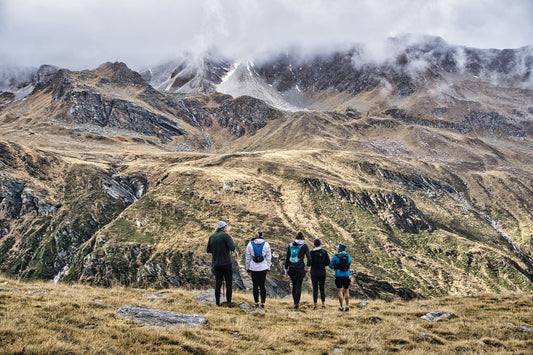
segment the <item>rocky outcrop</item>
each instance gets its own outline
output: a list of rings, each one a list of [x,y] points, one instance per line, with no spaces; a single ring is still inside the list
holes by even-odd
[[[37,89],[51,93],[53,101],[63,104],[67,109],[58,118],[67,122],[82,125],[93,125],[99,127],[116,128],[146,135],[153,135],[165,140],[177,135],[187,135],[186,131],[178,126],[177,120],[171,119],[171,115],[165,116],[151,111],[131,101],[117,98],[101,94],[82,83],[77,82],[68,70],[59,70],[46,87],[41,87]],[[143,87],[148,86],[139,74],[131,70],[124,63],[107,63],[98,68],[94,73],[87,73],[83,75],[93,75],[100,74],[99,85],[112,84],[118,86],[125,86],[129,85]]]
[[[531,47],[516,49],[494,50],[485,50],[449,45],[441,38],[428,36],[417,38],[405,37],[391,38],[389,44],[395,55],[381,61],[369,60],[363,48],[357,47],[341,52],[316,56],[310,59],[297,54],[285,54],[256,67],[256,71],[270,84],[283,92],[296,88],[306,92],[313,92],[332,89],[336,92],[347,92],[356,95],[362,92],[369,91],[383,84],[393,89],[401,96],[413,95],[426,81],[445,77],[450,74],[461,74],[467,77],[481,77],[487,80],[496,80],[505,85],[530,87],[530,72],[533,62]]]
[[[44,196],[48,193],[45,191],[38,193],[24,183],[25,182],[10,179],[0,176],[0,210],[6,218],[18,219],[27,214],[33,213],[37,216],[47,216],[55,213],[61,205],[55,205],[45,201]]]
[[[42,65],[39,69],[32,77],[32,83],[34,86],[34,90],[38,90],[43,87],[51,81],[59,70],[57,67],[50,65]]]
[[[251,97],[244,96],[233,100],[224,101],[215,111],[214,113],[221,127],[228,127],[234,136],[240,137],[247,133],[252,136],[260,129],[266,126],[267,121],[277,119],[282,117],[282,113],[266,104],[262,101]]]
[[[15,100],[15,94],[14,94],[10,92],[4,92],[0,90],[0,110],[4,107],[11,103]]]
[[[185,253],[169,250],[162,252],[157,252],[152,246],[138,243],[122,245],[108,242],[102,238],[93,238],[80,249],[63,279],[67,281],[72,280],[77,280],[101,286],[110,286],[114,284],[121,284],[142,287],[152,287],[165,288],[171,286],[190,285],[198,287],[203,287],[210,284],[211,273],[206,263],[191,251]]]
[[[102,127],[112,127],[136,132],[147,135],[153,135],[168,140],[171,136],[187,134],[186,131],[178,127],[177,122],[171,120],[166,117],[155,114],[139,106],[134,105],[132,102],[118,99],[109,99],[99,94],[88,91],[71,91],[60,99],[67,104],[69,108],[68,113],[68,120],[73,123],[84,124],[90,124]]]
[[[216,90],[216,85],[222,81],[222,77],[227,73],[232,65],[225,59],[211,55],[208,55],[201,59],[188,56],[178,59],[178,60],[157,66],[141,74],[151,85],[160,90],[174,93],[193,94],[203,94],[214,93]]]
[[[381,177],[393,183],[402,185],[408,190],[431,191],[442,191],[449,194],[458,192],[454,188],[447,184],[427,176],[412,174],[406,174],[381,167],[376,164],[366,162],[362,162],[357,164],[357,165],[364,173]]]
[[[1,229],[0,249],[2,253],[0,260],[0,270],[9,274],[15,274],[27,278],[38,278],[51,279],[69,267],[82,244],[89,240],[96,231],[114,219],[121,212],[144,194],[148,186],[147,179],[143,175],[121,176],[112,171],[105,171],[88,166],[73,166],[63,172],[62,181],[55,181],[55,184],[63,184],[63,194],[59,203],[51,203],[46,199],[47,191],[41,188],[37,190],[27,183],[0,174],[0,213]],[[41,165],[38,173],[35,166],[31,170],[38,176],[45,173],[49,167]],[[18,166],[21,162],[16,154],[10,164]],[[20,220],[31,220],[31,224],[19,223]]]
[[[121,62],[108,62],[103,64],[96,69],[96,73],[99,73],[101,77],[98,83],[100,85],[111,84],[124,87],[125,86],[146,86],[147,84],[140,74],[135,71],[131,70],[125,63]]]
[[[391,283],[361,272],[356,272],[353,276],[355,283],[355,288],[350,291],[358,298],[378,299],[391,300],[395,298],[399,298],[406,301],[422,297],[420,294],[406,287],[399,285],[394,285]]]
[[[380,192],[374,192],[370,193],[365,191],[357,192],[349,190],[345,188],[332,185],[318,179],[306,178],[303,182],[314,190],[334,197],[339,200],[352,204],[373,214],[378,214],[385,223],[411,233],[416,233],[422,230],[427,230],[432,231],[433,227],[429,224],[428,219],[416,206],[413,200],[406,196],[393,192],[382,193]]]
[[[12,69],[0,67],[0,110],[4,104],[5,105],[17,100],[21,100],[35,90],[38,90],[46,85],[53,77],[58,70],[57,67],[50,65],[43,65],[38,68],[10,68]]]
[[[459,123],[440,120],[435,120],[420,118],[414,116],[401,109],[390,109],[384,112],[384,115],[390,116],[404,123],[429,127],[449,129],[459,131],[460,133],[467,134],[471,132],[482,133],[493,135],[513,137],[526,137],[527,133],[525,129],[517,124],[512,123],[510,118],[503,116],[496,112],[490,112],[488,113],[473,111],[466,115],[463,120]]]
[[[267,83],[272,85],[282,92],[298,87],[301,90],[311,92],[325,90],[345,91],[356,94],[366,91],[372,90],[380,84],[381,80],[375,73],[375,68],[370,66],[362,68],[356,68],[353,64],[353,57],[356,53],[356,49],[345,52],[340,52],[330,55],[318,56],[309,61],[301,61],[290,55],[284,55],[254,69],[265,79]]]
[[[474,111],[466,115],[463,122],[464,125],[468,126],[471,130],[476,132],[480,130],[486,132],[491,135],[504,135],[510,137],[517,137],[522,138],[527,136],[526,130],[516,124],[510,123],[511,119],[501,115],[496,112],[487,112],[489,113]]]

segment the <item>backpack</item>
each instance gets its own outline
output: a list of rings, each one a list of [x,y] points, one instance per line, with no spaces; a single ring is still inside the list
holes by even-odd
[[[327,258],[327,252],[323,249],[318,250],[320,251],[314,251],[316,250],[311,251],[311,255],[312,265],[310,265],[314,268],[321,268],[325,267],[329,265],[329,258]]]
[[[291,244],[290,247],[290,257],[289,259],[290,263],[294,264],[298,263],[300,259],[299,258],[298,256],[301,248],[303,246],[299,245],[295,245],[297,246]]]
[[[263,247],[265,243],[266,242],[264,242],[259,245],[255,244],[257,243],[252,242],[252,246],[254,251],[254,255],[252,260],[257,263],[263,262],[264,258],[262,254]]]
[[[345,253],[340,253],[335,255],[338,257],[339,261],[340,262],[336,263],[335,268],[336,269],[343,271],[345,271],[349,270],[350,266],[350,262],[348,260],[348,255]]]

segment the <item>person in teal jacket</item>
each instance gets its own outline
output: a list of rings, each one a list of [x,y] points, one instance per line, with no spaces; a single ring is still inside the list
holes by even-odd
[[[350,275],[351,256],[346,253],[346,246],[341,243],[337,247],[338,253],[333,256],[328,267],[335,270],[335,284],[337,288],[338,293],[338,297],[340,305],[339,310],[342,311],[349,311],[349,297]],[[343,302],[345,305],[343,308]]]

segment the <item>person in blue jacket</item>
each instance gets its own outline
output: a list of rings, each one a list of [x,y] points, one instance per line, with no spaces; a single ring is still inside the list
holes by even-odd
[[[337,288],[338,293],[338,297],[340,305],[339,310],[342,311],[349,311],[349,297],[350,275],[351,256],[346,253],[346,246],[341,243],[337,247],[338,253],[333,256],[328,267],[335,270],[335,284]],[[345,305],[343,308],[343,302]]]

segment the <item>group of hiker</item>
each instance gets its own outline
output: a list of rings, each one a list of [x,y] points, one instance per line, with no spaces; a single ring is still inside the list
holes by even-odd
[[[337,247],[337,253],[330,259],[327,251],[321,248],[321,240],[317,238],[313,242],[314,247],[311,251],[305,241],[305,237],[302,232],[298,232],[294,241],[288,245],[284,264],[284,271],[291,279],[294,310],[298,310],[300,305],[302,285],[306,276],[310,274],[312,283],[313,295],[313,309],[317,309],[318,296],[320,292],[321,307],[325,309],[325,290],[326,266],[335,270],[335,284],[337,289],[340,311],[349,311],[349,293],[351,256],[346,253],[346,246],[341,243]],[[219,221],[215,232],[210,235],[207,247],[207,252],[212,254],[212,269],[215,276],[215,304],[220,307],[221,288],[224,281],[226,286],[226,299],[228,307],[232,307],[232,267],[231,252],[235,250],[235,244],[228,232],[228,225],[223,221]],[[252,280],[252,289],[255,304],[251,307],[264,309],[266,297],[266,277],[271,268],[272,252],[269,243],[264,240],[263,231],[256,231],[255,236],[247,245],[245,256],[245,267]]]

